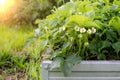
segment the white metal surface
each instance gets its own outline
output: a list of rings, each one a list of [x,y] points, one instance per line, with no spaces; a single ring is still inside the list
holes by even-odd
[[[49,70],[49,67],[52,63],[52,61],[43,61],[42,66],[42,80],[120,80],[120,61],[81,61],[81,63],[74,66],[73,70],[71,75],[67,77],[64,77],[63,73],[59,70],[58,69],[54,70]]]

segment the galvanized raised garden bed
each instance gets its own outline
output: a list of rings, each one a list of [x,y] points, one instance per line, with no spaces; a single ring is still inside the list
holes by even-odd
[[[59,70],[50,70],[49,67],[50,66],[52,62],[50,61],[43,61],[42,64],[42,80],[120,80],[120,61],[81,61],[81,63],[77,65],[74,66],[73,70],[71,75],[67,77],[64,77],[63,73]]]

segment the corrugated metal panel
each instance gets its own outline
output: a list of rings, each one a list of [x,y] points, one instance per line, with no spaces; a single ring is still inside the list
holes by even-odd
[[[81,63],[77,65],[74,66],[73,71],[120,71],[120,61],[81,61]],[[51,70],[54,71],[61,71],[57,69],[58,70]]]
[[[49,74],[48,76],[49,72],[49,69],[48,68],[51,63],[50,61],[44,61],[42,64],[42,80],[49,80]]]
[[[50,66],[52,62],[43,62],[42,65],[42,80],[120,80],[120,61],[83,61],[79,64],[74,66],[72,73],[69,77],[64,77],[63,73],[59,70],[54,70],[50,71],[49,69],[49,65]]]
[[[117,71],[111,72],[107,71],[106,73],[106,71],[100,72],[96,71],[98,72],[94,71],[96,72],[92,71],[87,71],[83,72],[85,71],[80,72],[76,71],[77,72],[72,72],[70,76],[71,77],[110,77],[114,76],[115,77],[120,77],[120,72],[115,72]],[[63,77],[64,76],[62,72],[49,72],[49,76],[52,77]]]
[[[120,80],[120,77],[50,77],[49,80]]]

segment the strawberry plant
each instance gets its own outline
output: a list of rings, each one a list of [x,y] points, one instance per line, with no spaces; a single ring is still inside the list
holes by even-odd
[[[51,68],[61,68],[65,75],[66,76],[70,74],[73,66],[81,60],[112,60],[110,59],[119,60],[120,58],[120,41],[120,30],[119,32],[120,26],[120,1],[118,0],[111,0],[113,1],[105,0],[85,0],[81,1],[79,0],[75,1],[71,1],[67,3],[56,9],[52,10],[53,12],[51,15],[47,16],[47,18],[43,20],[40,20],[37,22],[39,26],[40,31],[39,35],[41,40],[45,41],[46,43],[41,51],[41,52],[44,56],[45,60],[46,58],[53,61],[53,66],[52,64]]]

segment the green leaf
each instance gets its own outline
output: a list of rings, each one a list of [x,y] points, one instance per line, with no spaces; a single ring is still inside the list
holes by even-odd
[[[100,55],[97,55],[98,60],[105,60],[106,58],[107,57],[103,54],[98,54]]]
[[[70,45],[70,43],[68,42],[66,43],[64,43],[62,47],[62,52],[65,53],[68,49],[68,48]]]
[[[48,40],[43,40],[42,39],[41,44],[40,50],[44,50],[48,43]]]
[[[110,42],[106,40],[107,41],[100,41],[98,44],[100,45],[98,50],[99,50],[100,53],[103,48],[111,47],[109,46],[111,46],[111,42]]]
[[[102,0],[107,4],[109,4],[109,0]]]
[[[105,27],[104,26],[104,24],[100,21],[98,20],[93,21],[101,28]]]
[[[73,66],[70,62],[64,61],[63,65],[61,67],[62,71],[64,74],[64,76],[69,76],[71,74]]]
[[[71,74],[73,66],[78,63],[80,62],[81,58],[74,54],[72,54],[68,56],[64,62],[61,68],[62,68],[62,70],[65,76],[69,76]]]
[[[89,48],[90,52],[94,54],[102,53],[101,52],[102,48],[103,49],[111,46],[111,42],[110,42],[106,40],[107,41],[100,41],[91,43],[88,48]]]
[[[120,36],[120,17],[116,16],[117,17],[113,17],[109,22],[109,25],[113,27],[113,29],[115,29],[119,34]]]
[[[62,52],[63,51],[55,51],[52,56],[52,58],[57,57],[61,57],[62,55],[61,56]]]
[[[117,40],[117,35],[113,30],[109,30],[106,32],[107,40],[113,41],[112,42],[116,40]]]
[[[90,27],[94,27],[92,26],[99,28],[100,28],[96,23],[92,21],[89,17],[81,15],[75,15],[71,16],[66,24],[67,26],[72,23],[74,23],[79,24],[82,28],[83,26]]]
[[[116,4],[112,5],[112,10],[115,10],[119,8],[119,5],[114,5]]]
[[[119,50],[120,52],[120,42],[116,42],[118,43],[114,43],[112,46],[118,54]]]
[[[62,57],[58,57],[54,59],[52,65],[51,64],[51,69],[60,68],[61,64],[64,60]]]
[[[42,21],[40,19],[36,19],[34,23],[37,24],[38,24]]]
[[[86,23],[87,22],[91,20],[88,18],[88,17],[80,15],[75,15],[71,16],[69,20],[66,24],[67,25],[72,22],[74,22],[80,25],[80,26],[84,26]]]
[[[89,27],[93,27],[100,28],[102,27],[98,26],[99,25],[92,21],[88,21],[90,22],[86,22],[85,26]]]
[[[95,11],[93,10],[91,10],[87,12],[86,11],[85,16],[89,16],[87,17],[94,19],[95,17]]]
[[[88,48],[92,54],[97,54],[98,53],[97,44],[96,42],[93,42],[89,44]]]
[[[114,17],[109,21],[109,25],[113,26],[115,29],[120,29],[120,17],[116,16]]]
[[[118,0],[114,0],[114,2],[113,3],[120,6],[120,1]]]
[[[73,54],[69,56],[68,56],[66,60],[68,62],[74,64],[72,65],[79,63],[81,59],[81,58],[74,54]]]

